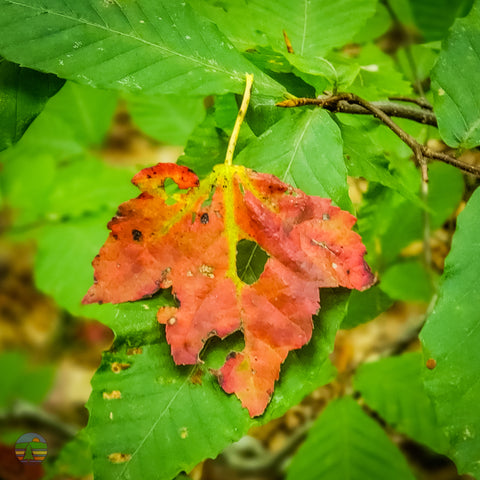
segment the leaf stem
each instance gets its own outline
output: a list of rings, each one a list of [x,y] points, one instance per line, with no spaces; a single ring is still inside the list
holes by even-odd
[[[233,156],[235,148],[238,138],[240,130],[241,125],[245,117],[248,106],[250,100],[251,92],[253,81],[253,74],[246,74],[246,84],[244,93],[242,101],[235,123],[232,134],[230,138],[227,150],[225,160],[225,165],[231,166],[233,162]]]

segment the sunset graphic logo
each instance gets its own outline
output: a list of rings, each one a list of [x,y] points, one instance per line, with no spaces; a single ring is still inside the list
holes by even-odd
[[[40,435],[36,433],[26,433],[17,439],[15,446],[15,454],[18,460],[24,463],[40,463],[46,458],[48,450],[46,440]]]

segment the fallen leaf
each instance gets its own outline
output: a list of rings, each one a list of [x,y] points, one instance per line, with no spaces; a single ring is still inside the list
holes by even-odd
[[[159,308],[157,320],[166,326],[166,335],[175,364],[193,364],[201,362],[199,355],[207,339],[213,336],[223,338],[239,330],[243,331],[246,346],[242,352],[232,352],[217,374],[221,386],[227,393],[235,393],[252,417],[262,414],[269,401],[282,364],[290,350],[300,348],[310,340],[313,326],[312,317],[320,307],[319,288],[341,286],[363,290],[373,284],[373,276],[363,259],[365,249],[358,234],[350,230],[356,220],[351,214],[331,204],[331,200],[307,195],[271,175],[258,173],[241,166],[219,165],[201,183],[190,169],[174,164],[161,164],[141,171],[132,179],[142,192],[140,196],[121,205],[117,214],[108,225],[112,232],[94,261],[95,281],[82,303],[132,301],[151,296],[159,290],[171,287],[179,306]],[[256,242],[269,256],[258,280],[249,286],[238,277],[236,265],[237,242],[244,239]],[[165,179],[172,179],[183,192],[165,192]]]

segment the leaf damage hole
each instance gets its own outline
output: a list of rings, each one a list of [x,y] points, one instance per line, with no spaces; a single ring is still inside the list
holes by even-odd
[[[126,353],[128,354],[126,355],[136,355],[144,353],[142,347],[131,347],[133,348],[129,348]]]
[[[263,272],[269,256],[256,242],[242,238],[237,244],[237,254],[236,258],[237,274],[240,280],[247,284],[251,285],[257,281]]]
[[[124,370],[128,369],[131,365],[127,363],[113,362],[111,366],[112,373],[113,372],[117,374]]]
[[[165,202],[168,205],[173,205],[177,203],[175,196],[179,194],[184,194],[188,192],[188,189],[181,189],[178,185],[174,180],[170,178],[166,178],[164,182],[163,188],[166,194],[167,194],[167,198]]]
[[[103,392],[103,399],[110,400],[117,399],[121,399],[122,397],[121,392],[117,390],[114,390],[110,392]]]
[[[130,461],[131,457],[131,454],[116,452],[114,453],[110,454],[109,453],[108,458],[110,462],[115,464],[124,463]]]

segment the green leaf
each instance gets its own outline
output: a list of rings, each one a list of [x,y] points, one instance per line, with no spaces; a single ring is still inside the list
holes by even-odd
[[[352,43],[362,44],[376,39],[388,31],[391,25],[392,21],[387,9],[382,2],[378,2],[376,6],[376,11],[374,15],[368,19],[366,23],[354,37]]]
[[[344,145],[344,151],[345,161],[349,175],[356,177],[362,177],[370,181],[379,183],[395,190],[405,197],[413,202],[418,203],[418,198],[416,193],[416,189],[412,191],[391,163],[389,157],[386,153],[384,147],[375,139],[374,132],[378,129],[382,127],[374,123],[353,117],[347,118],[343,115],[341,119],[348,123],[340,123],[340,127]]]
[[[396,430],[407,435],[414,440],[427,446],[442,454],[448,449],[448,440],[439,427],[430,399],[425,390],[422,379],[423,363],[421,353],[414,352],[392,357],[388,357],[375,362],[361,365],[354,376],[354,388],[359,391],[370,408],[374,410]]]
[[[106,207],[113,213],[119,204],[135,195],[139,191],[132,185],[130,179],[136,171],[129,169],[109,166],[103,161],[87,154],[84,158],[59,167],[54,178],[54,185],[49,193],[48,198],[49,203],[44,212],[46,217],[50,220],[57,220],[63,218],[72,218],[99,211]]]
[[[54,368],[45,365],[41,366],[35,365],[28,361],[27,357],[23,352],[11,351],[9,352],[3,352],[0,356],[0,370],[2,373],[2,387],[0,391],[0,409],[9,408],[14,401],[19,399],[34,403],[40,403],[44,398],[52,385],[54,374]]]
[[[385,311],[393,304],[393,300],[376,285],[363,292],[352,290],[349,300],[347,314],[341,326],[344,329],[349,329],[372,320]]]
[[[349,397],[344,397],[331,402],[320,416],[311,429],[307,439],[293,459],[288,471],[287,480],[311,480],[323,478],[330,480],[383,480],[387,478],[391,480],[413,480],[414,476],[409,469],[406,461],[400,452],[392,443],[380,426],[361,409],[354,400]]]
[[[111,93],[71,83],[67,83],[58,94],[49,101],[41,114],[37,117],[21,140],[16,145],[2,153],[0,157],[4,164],[3,170],[0,174],[0,181],[6,201],[15,213],[15,227],[27,227],[35,224],[53,222],[68,217],[77,217],[109,207],[113,213],[119,202],[131,197],[136,190],[130,183],[130,178],[134,172],[130,169],[109,166],[90,154],[90,147],[97,148],[109,127],[116,104],[116,95]]]
[[[451,147],[470,148],[480,145],[480,119],[478,113],[480,102],[480,93],[476,72],[480,71],[480,4],[477,0],[467,17],[456,20],[444,44],[436,65],[432,73],[432,87],[434,94],[434,108],[438,118],[439,130],[443,140]]]
[[[453,238],[451,250],[446,260],[444,273],[442,277],[438,300],[421,333],[425,359],[433,358],[437,365],[431,370],[424,369],[425,387],[433,402],[439,422],[449,439],[451,446],[449,454],[454,460],[460,473],[469,473],[480,478],[480,416],[478,406],[480,395],[480,383],[478,372],[480,365],[480,335],[478,327],[480,323],[480,297],[478,293],[480,286],[480,262],[478,254],[478,240],[480,236],[480,189],[477,188],[457,220],[457,229]]]
[[[381,290],[387,294],[390,298],[407,302],[428,302],[434,293],[432,281],[424,266],[418,261],[407,261],[405,262],[396,263],[388,268],[382,275],[380,285]]]
[[[438,57],[438,49],[434,48],[434,44],[427,44],[423,45],[409,45],[408,48],[401,48],[397,51],[396,55],[399,65],[405,76],[409,79],[412,84],[416,82],[423,82],[430,77],[431,71]],[[415,61],[413,66],[409,58],[410,54]]]
[[[177,163],[192,168],[200,178],[207,176],[212,170],[213,166],[224,161],[228,143],[228,137],[223,130],[217,128],[215,115],[213,110],[209,110],[203,122],[195,128],[192,134],[189,138],[183,155],[179,157]]]
[[[202,97],[191,97],[172,95],[151,96],[130,94],[125,96],[127,103],[127,108],[134,122],[142,131],[158,141],[172,145],[185,145],[194,128],[205,119],[205,109]]]
[[[332,53],[324,58],[318,57],[310,57],[298,55],[289,55],[288,59],[295,68],[293,72],[306,82],[314,87],[317,95],[323,94],[324,90],[347,90],[358,75],[360,71],[360,67],[357,63],[338,54]]]
[[[424,0],[420,1],[414,0],[409,0],[411,10],[416,24],[420,29],[425,41],[429,42],[442,39],[451,25],[456,17],[465,15],[470,9],[474,1],[472,0],[458,0],[454,2],[447,0]]]
[[[53,463],[46,462],[44,465],[46,471],[44,480],[52,480],[62,478],[82,478],[92,474],[92,465],[91,450],[88,436],[83,428],[74,439],[65,444],[62,448],[58,456]]]
[[[351,208],[346,179],[347,174],[342,151],[342,141],[339,128],[327,112],[321,109],[304,110],[304,111],[294,116],[287,117],[275,124],[257,139],[252,141],[240,153],[236,158],[235,162],[257,170],[275,175],[283,181],[303,190],[307,194],[331,198],[336,204],[345,209]]]
[[[43,227],[37,234],[37,253],[35,263],[35,279],[37,288],[53,297],[60,306],[68,310],[73,314],[86,317],[95,317],[95,310],[98,306],[83,307],[80,302],[93,281],[93,270],[91,263],[108,234],[105,225],[113,217],[114,211],[102,210],[95,215],[82,217],[74,220],[49,224]]]
[[[268,43],[281,53],[286,50],[281,30],[286,30],[296,53],[307,56],[321,56],[334,48],[344,46],[375,12],[376,0],[338,0],[333,3],[328,0],[303,0],[299,2],[292,2],[288,0],[240,0],[216,2],[217,8],[212,8],[205,0],[192,2],[217,25],[235,43],[241,48],[249,48],[255,45],[264,45]]]
[[[20,155],[27,157],[37,156],[42,154],[54,157],[57,163],[61,163],[66,159],[85,152],[87,147],[99,147],[111,123],[112,117],[117,104],[117,93],[96,89],[69,82],[53,97],[49,100],[41,114],[35,119],[21,140],[15,146],[0,154],[0,160],[4,163],[17,160]]]
[[[412,94],[412,89],[410,84],[398,70],[391,56],[387,55],[377,46],[373,44],[367,44],[361,49],[359,54],[354,60],[360,67],[359,73],[349,90],[369,100],[377,100],[381,98],[396,95],[403,95],[408,96]]]
[[[102,317],[116,332],[114,347],[104,355],[102,364],[92,380],[93,391],[88,404],[90,415],[87,434],[91,437],[95,475],[103,479],[137,478],[141,475],[159,479],[169,479],[182,470],[188,471],[202,459],[215,456],[230,443],[244,435],[249,428],[284,414],[289,407],[297,403],[309,392],[333,378],[332,365],[326,360],[332,348],[336,330],[344,315],[348,292],[325,293],[322,298],[323,307],[316,321],[317,325],[311,342],[304,348],[289,355],[284,365],[271,402],[263,416],[258,419],[251,419],[235,397],[224,393],[209,368],[217,368],[233,346],[230,338],[215,345],[215,351],[204,356],[205,365],[190,367],[179,367],[174,364],[162,329],[156,321],[155,312],[159,306],[170,302],[165,294],[150,300],[107,307]]]
[[[64,78],[100,88],[111,88],[135,92],[141,91],[153,94],[180,94],[201,95],[234,91],[239,93],[243,92],[246,72],[255,73],[255,89],[272,96],[281,96],[284,91],[282,87],[246,61],[233,47],[212,22],[196,14],[187,3],[151,0],[139,0],[135,2],[100,0],[88,0],[72,3],[67,0],[0,0],[0,27],[3,33],[0,39],[0,51],[6,58],[38,70],[52,72]]]
[[[412,203],[392,190],[373,185],[364,196],[363,203],[358,213],[358,227],[368,251],[366,260],[373,269],[382,271],[395,260],[401,250],[414,240],[423,238],[423,217],[426,213],[424,209]],[[435,163],[429,166],[429,191],[426,204],[430,218],[430,225],[432,230],[439,228],[454,212],[462,198],[464,189],[463,175],[460,171],[448,165],[441,163]]]
[[[48,75],[26,68],[24,68],[0,58],[0,151],[16,143],[21,137],[30,124],[41,111],[49,98],[56,93],[64,82],[53,75]]]

